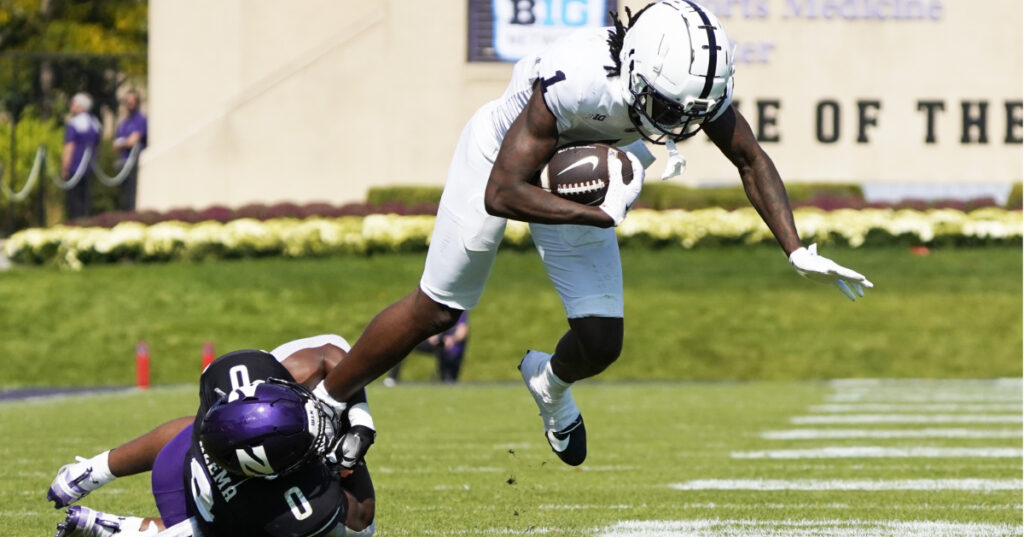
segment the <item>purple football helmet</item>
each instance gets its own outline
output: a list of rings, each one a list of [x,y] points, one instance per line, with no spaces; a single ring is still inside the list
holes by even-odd
[[[215,403],[206,414],[200,429],[200,444],[205,454],[214,462],[228,472],[238,475],[271,478],[287,474],[310,461],[322,456],[334,447],[337,418],[333,410],[300,384],[272,378],[231,391]]]

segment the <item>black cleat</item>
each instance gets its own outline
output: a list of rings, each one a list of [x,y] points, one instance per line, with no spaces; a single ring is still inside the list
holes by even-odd
[[[582,415],[579,415],[574,422],[567,427],[559,431],[546,431],[546,438],[554,453],[565,463],[572,466],[578,466],[583,463],[587,455],[586,430]]]

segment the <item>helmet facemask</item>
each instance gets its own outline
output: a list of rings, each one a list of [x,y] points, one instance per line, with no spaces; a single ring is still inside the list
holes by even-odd
[[[724,94],[718,99],[702,99],[687,95],[681,104],[660,94],[642,75],[631,75],[637,77],[639,83],[630,85],[632,100],[629,115],[631,120],[643,138],[655,144],[664,144],[670,140],[678,142],[697,134],[706,122],[713,118],[726,99]],[[633,90],[634,86],[639,86],[639,90]]]
[[[318,398],[310,389],[298,383],[275,378],[268,378],[267,383],[279,384],[290,388],[305,399],[304,407],[306,412],[308,432],[313,439],[306,454],[299,460],[288,467],[287,471],[280,471],[279,476],[293,471],[303,464],[318,458],[322,458],[334,450],[341,437],[338,433],[340,418],[332,407]]]

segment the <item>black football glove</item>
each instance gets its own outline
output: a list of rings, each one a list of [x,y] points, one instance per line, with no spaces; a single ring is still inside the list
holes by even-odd
[[[348,430],[343,436],[340,442],[336,455],[342,467],[348,469],[354,468],[364,457],[375,440],[376,431],[369,427],[361,425],[355,425]]]

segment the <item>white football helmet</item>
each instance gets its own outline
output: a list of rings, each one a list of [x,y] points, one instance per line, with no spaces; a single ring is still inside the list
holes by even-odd
[[[663,144],[669,140],[678,141],[693,135],[731,99],[734,69],[731,45],[718,19],[704,7],[690,0],[664,0],[646,7],[627,29],[620,54],[623,84],[632,100],[630,118],[643,137],[652,143]]]

